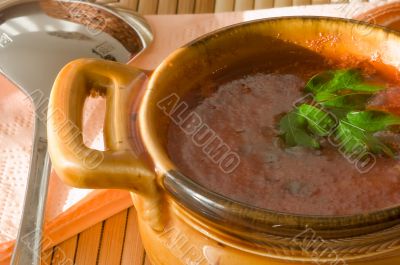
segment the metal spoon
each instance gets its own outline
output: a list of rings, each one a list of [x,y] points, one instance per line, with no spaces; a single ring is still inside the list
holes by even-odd
[[[101,58],[126,63],[141,52],[149,45],[153,38],[150,28],[144,20],[135,14],[120,10],[114,10],[92,3],[77,1],[65,0],[8,0],[0,4],[0,69],[3,74],[20,88],[33,102],[35,109],[35,130],[30,170],[26,191],[24,209],[17,241],[12,260],[12,264],[26,265],[31,264],[40,265],[41,242],[43,219],[50,169],[50,162],[47,152],[46,120],[47,114],[47,105],[53,81],[62,67],[70,61],[79,58]]]

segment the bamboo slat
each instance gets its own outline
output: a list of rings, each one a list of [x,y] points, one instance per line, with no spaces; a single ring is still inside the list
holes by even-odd
[[[51,265],[52,261],[53,253],[53,248],[50,248],[50,249],[43,252],[41,258],[41,265]]]
[[[157,13],[160,14],[175,14],[177,10],[177,8],[178,0],[159,0]]]
[[[126,210],[112,217],[105,221],[103,233],[100,248],[100,252],[98,261],[98,265],[120,264],[125,236],[127,216],[127,210]],[[111,251],[101,251],[103,248],[107,250],[113,249]]]
[[[236,0],[234,11],[239,11],[250,10],[254,9],[254,0]]]
[[[330,0],[312,0],[312,4],[314,5],[323,4],[329,4],[330,2]]]
[[[215,7],[215,12],[228,12],[234,10],[235,0],[216,0]]]
[[[75,236],[65,241],[59,245],[55,247],[54,247],[53,251],[54,251],[52,260],[51,264],[54,265],[73,265],[75,260],[76,251],[78,240],[78,236]]]
[[[293,6],[304,5],[309,5],[311,4],[311,0],[293,0]]]
[[[97,261],[98,253],[100,245],[103,223],[99,223],[94,226],[83,232],[79,236],[79,240],[76,254],[75,265],[96,265]]]
[[[275,0],[274,3],[274,7],[281,7],[292,6],[292,0]]]
[[[138,6],[139,0],[119,0],[116,4],[119,6],[135,11],[139,10],[138,9]]]
[[[259,9],[270,8],[274,7],[274,0],[255,0],[255,6],[254,4],[255,9]]]
[[[142,243],[139,233],[137,225],[137,218],[136,209],[132,208],[128,210],[127,226],[124,245],[122,255],[121,265],[142,265],[144,261],[145,257],[144,249]]]
[[[157,14],[158,2],[158,0],[142,0],[139,2],[138,11],[138,12],[144,15],[149,14]]]
[[[214,0],[196,0],[195,3],[195,13],[212,13],[214,12],[215,2]]]
[[[196,0],[179,0],[178,2],[178,6],[177,13],[180,14],[190,13],[194,13],[195,1]]]
[[[115,3],[120,1],[117,0],[99,0],[95,2],[104,3]]]

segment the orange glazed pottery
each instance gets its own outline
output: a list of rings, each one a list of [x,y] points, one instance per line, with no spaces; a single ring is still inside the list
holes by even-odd
[[[281,55],[289,58],[288,46],[295,45],[329,59],[339,60],[353,58],[374,63],[391,67],[395,71],[400,70],[400,34],[361,22],[333,18],[292,17],[260,20],[236,25],[210,33],[175,51],[153,72],[148,81],[145,72],[129,66],[107,61],[83,59],[68,64],[60,73],[54,85],[50,101],[48,121],[49,150],[54,167],[58,174],[66,183],[77,187],[88,188],[125,189],[131,191],[135,206],[138,212],[140,231],[145,249],[154,265],[205,264],[221,265],[346,264],[373,265],[400,265],[400,206],[364,214],[345,216],[312,216],[275,212],[234,201],[213,192],[184,176],[171,160],[166,149],[168,125],[172,122],[158,103],[171,95],[182,97],[189,91],[198,87],[208,78],[229,66],[260,60],[278,62]],[[106,151],[91,150],[83,144],[82,129],[83,106],[86,98],[95,95],[105,96],[107,103],[104,136]],[[289,45],[276,45],[281,42]]]

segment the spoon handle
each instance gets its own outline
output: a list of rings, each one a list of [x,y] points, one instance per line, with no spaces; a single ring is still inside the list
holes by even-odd
[[[36,117],[35,124],[35,134],[32,153],[29,177],[27,185],[23,213],[18,236],[13,255],[11,264],[16,265],[40,265],[41,249],[43,244],[46,244],[46,240],[42,240],[42,231],[49,176],[51,165],[47,149],[46,124]]]

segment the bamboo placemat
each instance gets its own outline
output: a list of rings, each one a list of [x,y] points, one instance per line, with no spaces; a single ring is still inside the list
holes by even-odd
[[[47,251],[42,254],[42,265],[137,265],[151,265],[145,254],[137,228],[137,217],[135,208],[125,210],[102,222],[95,225],[83,232],[65,241],[59,245]]]
[[[220,12],[239,11],[259,9],[278,7],[305,5],[327,4],[332,3],[346,3],[354,1],[360,2],[377,1],[375,0],[97,0],[97,2],[120,6],[144,14],[174,14],[197,13],[209,13]]]

